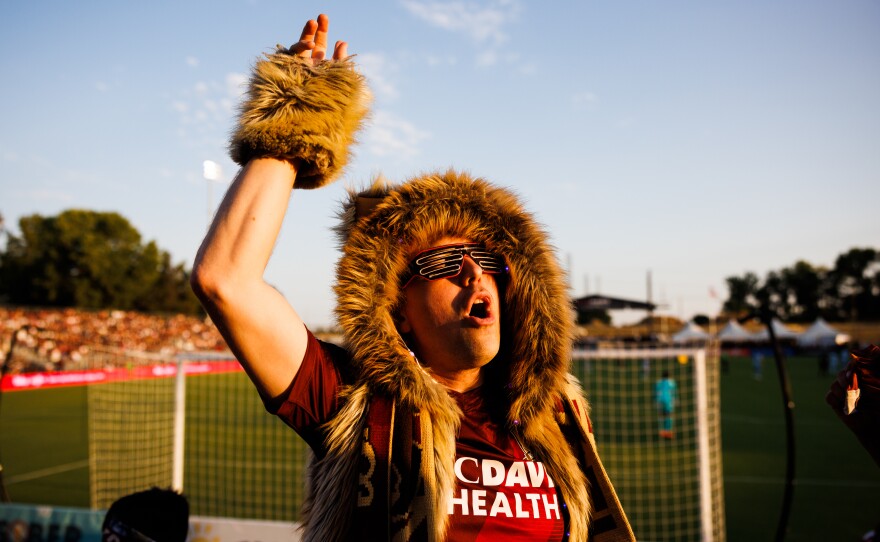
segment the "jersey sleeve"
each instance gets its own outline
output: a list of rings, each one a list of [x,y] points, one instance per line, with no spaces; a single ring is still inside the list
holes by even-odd
[[[269,412],[275,414],[290,427],[294,429],[313,450],[320,455],[323,448],[323,439],[320,427],[333,416],[339,407],[339,389],[344,385],[341,368],[348,356],[345,350],[332,344],[319,341],[311,332],[307,330],[308,340],[306,351],[301,365],[287,390],[278,397],[266,402],[266,407]]]

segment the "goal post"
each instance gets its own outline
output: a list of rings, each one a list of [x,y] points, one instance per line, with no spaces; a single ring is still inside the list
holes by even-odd
[[[103,510],[120,496],[152,487],[182,487],[189,500],[193,515],[276,521],[297,521],[304,491],[308,446],[276,417],[269,415],[241,366],[228,354],[184,356],[138,354],[91,345],[88,356],[66,371],[11,375],[10,385],[31,388],[68,385],[86,385],[90,506]],[[695,540],[725,542],[725,530],[720,430],[720,355],[716,342],[686,348],[606,347],[573,351],[572,371],[580,379],[592,407],[591,417],[600,454],[639,540]],[[676,382],[674,408],[667,416],[659,412],[655,387],[665,371]],[[28,351],[19,356],[29,364]]]
[[[186,375],[184,359],[178,357],[176,364],[176,369],[174,395],[174,425],[173,448],[172,481],[171,488],[179,492],[183,492],[184,476],[184,465],[186,406]]]
[[[93,384],[86,387],[89,463],[90,506],[95,509],[107,509],[118,497],[155,486],[165,488],[172,487],[175,411],[175,378],[138,378],[144,370],[151,370],[159,360],[110,352],[93,351],[90,363],[94,371],[102,371],[112,376],[107,383]]]
[[[240,364],[228,352],[179,352],[171,349],[159,353],[109,346],[103,336],[114,332],[112,326],[90,334],[82,333],[73,317],[69,329],[49,330],[30,324],[19,326],[6,342],[1,341],[0,399],[7,390],[25,395],[40,409],[23,424],[20,438],[46,447],[67,446],[56,454],[65,461],[40,467],[23,474],[38,479],[78,470],[88,488],[75,496],[93,509],[107,509],[117,498],[153,487],[182,489],[189,500],[191,515],[286,522],[297,521],[305,489],[305,466],[308,460],[308,446],[278,418],[269,414]],[[125,337],[134,343],[155,331],[146,327]],[[60,418],[74,420],[69,435],[58,430]],[[52,482],[38,483],[38,492],[52,493]],[[54,434],[47,433],[41,417],[51,417]],[[18,453],[16,466],[25,464]]]
[[[91,508],[104,509],[120,496],[155,486],[182,490],[187,497],[193,515],[291,522],[297,520],[304,490],[304,465],[307,459],[307,446],[293,431],[267,412],[247,376],[230,356],[135,356],[124,353],[109,353],[96,365],[107,367],[114,375],[114,380],[88,386],[87,397]]]
[[[719,349],[716,343],[705,343],[695,347],[605,347],[591,350],[577,349],[573,352],[572,370],[581,381],[592,406],[591,416],[600,454],[639,540],[684,540],[724,542],[725,534],[720,430]],[[665,376],[674,384],[657,384]]]

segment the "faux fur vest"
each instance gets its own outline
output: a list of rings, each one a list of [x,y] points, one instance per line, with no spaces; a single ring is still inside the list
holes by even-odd
[[[447,527],[446,503],[456,484],[453,468],[460,411],[452,397],[417,363],[395,327],[395,318],[402,296],[399,278],[407,265],[407,248],[428,245],[445,234],[480,242],[505,257],[510,269],[503,295],[501,353],[485,368],[483,390],[495,398],[503,398],[509,427],[516,427],[525,445],[551,474],[568,508],[570,540],[585,541],[589,534],[597,535],[596,516],[606,518],[602,540],[630,540],[633,536],[594,450],[586,403],[575,381],[568,376],[573,319],[562,271],[543,231],[509,191],[459,172],[449,172],[418,177],[396,187],[379,182],[363,194],[350,193],[341,213],[341,224],[337,229],[343,253],[336,272],[337,318],[343,331],[356,382],[344,391],[343,408],[327,425],[327,454],[310,466],[310,490],[303,510],[304,539],[318,541],[378,538],[444,540]],[[362,518],[378,519],[369,514],[383,514],[381,531]],[[408,497],[401,498],[400,480],[410,484]],[[591,501],[595,523],[590,529]]]

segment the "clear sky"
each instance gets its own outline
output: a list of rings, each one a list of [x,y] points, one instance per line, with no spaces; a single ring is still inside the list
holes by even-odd
[[[505,0],[438,2],[410,0],[316,2],[261,0],[222,1],[78,2],[8,0],[0,4],[0,210],[13,233],[21,216],[77,208],[120,212],[143,234],[189,267],[204,233],[210,207],[216,207],[236,169],[226,155],[226,141],[249,68],[258,55],[297,40],[304,21],[324,10],[331,18],[331,40],[347,39],[376,96],[373,118],[344,180],[320,191],[296,191],[267,276],[313,328],[332,323],[332,283],[338,250],[331,230],[346,185],[363,186],[379,171],[395,181],[426,171],[456,167],[516,190],[549,232],[563,264],[570,267],[573,295],[595,293],[645,299],[647,270],[652,270],[654,300],[666,304],[665,313],[681,317],[717,313],[726,294],[724,278],[751,270],[761,276],[802,259],[826,267],[851,246],[880,247],[880,3],[872,0],[802,0],[717,2],[639,1],[626,2]],[[225,182],[209,183],[201,177],[203,160],[219,162]]]

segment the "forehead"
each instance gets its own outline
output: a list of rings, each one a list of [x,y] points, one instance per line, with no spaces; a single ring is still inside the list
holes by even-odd
[[[411,246],[407,252],[407,258],[411,259],[420,253],[435,247],[453,244],[469,243],[474,241],[464,237],[451,235],[443,235],[431,239],[425,243],[418,243]]]

